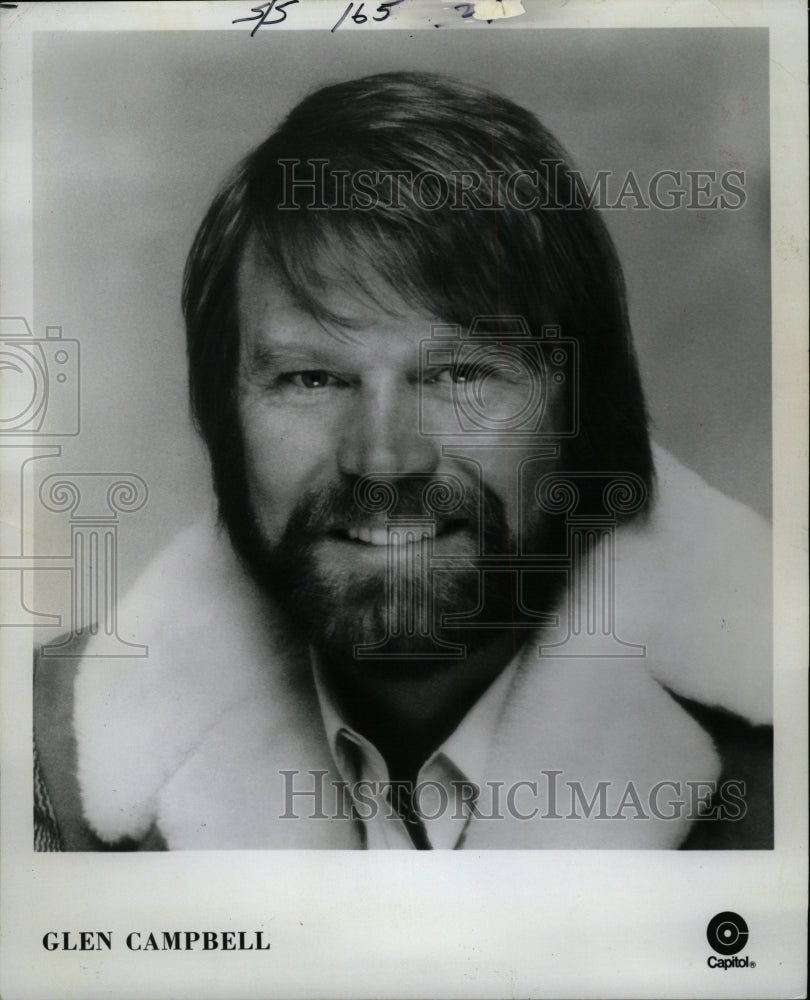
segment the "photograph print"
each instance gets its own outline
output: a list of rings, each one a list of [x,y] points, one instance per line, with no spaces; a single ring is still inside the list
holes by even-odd
[[[22,429],[61,444],[58,458],[46,449],[19,475],[34,501],[38,570],[25,576],[37,619],[34,682],[34,849],[42,852],[316,849],[379,850],[769,850],[773,848],[770,281],[768,37],[767,29],[497,31],[485,24],[453,29],[449,6],[431,31],[292,30],[295,8],[287,6],[290,30],[177,31],[38,33],[33,42],[34,316],[4,320],[4,348],[38,356],[62,415]]]

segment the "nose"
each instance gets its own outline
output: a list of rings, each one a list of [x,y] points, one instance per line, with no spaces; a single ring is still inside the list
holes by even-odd
[[[359,387],[351,406],[345,411],[338,451],[338,466],[345,475],[357,476],[402,473],[432,473],[439,463],[439,449],[435,439],[420,433],[417,389],[405,380],[397,381],[394,377],[377,379]]]

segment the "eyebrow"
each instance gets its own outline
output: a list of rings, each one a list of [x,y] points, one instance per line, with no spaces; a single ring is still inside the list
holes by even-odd
[[[292,366],[299,366],[303,368],[326,368],[340,366],[341,362],[322,347],[315,345],[272,345],[265,342],[253,345],[245,361],[245,368],[250,372],[259,374]]]

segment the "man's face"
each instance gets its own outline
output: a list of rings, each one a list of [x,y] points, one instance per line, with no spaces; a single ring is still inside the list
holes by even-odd
[[[237,404],[244,449],[247,499],[260,551],[248,555],[261,577],[313,643],[345,655],[387,639],[386,652],[429,658],[440,635],[444,641],[483,644],[492,633],[485,629],[445,628],[444,615],[467,612],[486,623],[511,621],[515,613],[512,573],[481,573],[479,556],[516,554],[519,542],[534,549],[544,527],[531,491],[539,476],[555,467],[546,447],[534,438],[514,438],[508,430],[466,439],[459,425],[458,393],[482,407],[491,427],[538,395],[537,371],[505,358],[497,343],[477,353],[478,365],[465,367],[462,356],[437,366],[420,366],[420,346],[441,321],[407,305],[379,278],[372,297],[386,305],[384,310],[357,289],[326,281],[320,300],[330,313],[347,319],[345,326],[324,325],[298,306],[252,248],[248,248],[239,273],[239,318],[241,346]],[[359,490],[370,475],[390,484],[382,504],[372,486]],[[546,400],[545,433],[554,410],[554,399]],[[443,486],[456,493],[452,502],[443,505]]]

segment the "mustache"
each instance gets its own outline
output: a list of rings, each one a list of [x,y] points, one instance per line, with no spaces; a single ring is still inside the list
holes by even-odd
[[[505,538],[509,533],[504,505],[500,498],[483,484],[479,487],[463,483],[458,477],[445,474],[398,474],[394,475],[377,475],[334,481],[307,492],[301,497],[291,513],[285,534],[296,536],[310,536],[341,532],[366,526],[382,527],[385,523],[408,519],[422,519],[433,523],[439,529],[450,524],[463,526],[475,533],[481,532],[483,536]]]

